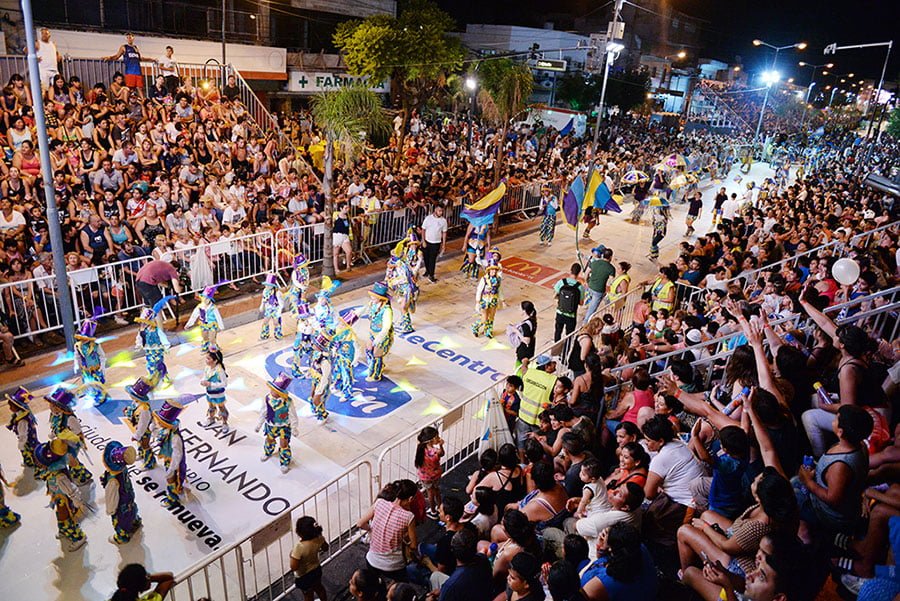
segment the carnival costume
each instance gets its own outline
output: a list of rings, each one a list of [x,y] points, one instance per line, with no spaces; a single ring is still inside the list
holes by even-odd
[[[5,499],[4,486],[11,487],[3,475],[2,468],[0,466],[0,528],[8,528],[20,524],[21,516],[13,511],[5,504]]]
[[[464,260],[460,270],[473,280],[479,278],[480,266],[484,260],[489,230],[489,225],[485,224],[480,226],[472,226],[466,241],[466,252]]]
[[[551,193],[549,187],[545,186],[542,189],[540,209],[543,217],[540,227],[540,243],[550,245],[554,239],[556,224],[556,216],[559,209],[559,203],[557,197]]]
[[[172,399],[164,401],[162,408],[153,414],[156,423],[159,428],[157,434],[158,451],[166,469],[167,488],[164,503],[170,506],[178,503],[181,496],[186,475],[186,459],[183,440],[180,430],[180,423],[178,418],[183,409],[185,403],[194,399],[188,395],[183,395],[178,401]]]
[[[154,388],[142,378],[138,378],[132,385],[126,385],[125,390],[132,400],[131,404],[125,408],[124,413],[127,425],[132,429],[132,440],[138,443],[140,457],[146,470],[156,468],[157,461],[154,451],[151,446],[152,434],[150,430],[152,418],[152,412],[149,395]]]
[[[128,466],[134,463],[137,453],[133,447],[126,447],[117,441],[109,441],[104,449],[103,458],[105,469],[100,481],[105,490],[105,497],[106,513],[110,516],[115,533],[109,540],[115,544],[123,544],[129,542],[133,535],[142,525],[135,499],[135,493],[128,471]]]
[[[262,320],[263,324],[260,334],[260,339],[268,339],[270,334],[270,324],[274,324],[274,338],[279,341],[282,337],[282,323],[281,316],[284,306],[284,299],[280,291],[276,274],[269,273],[266,277],[263,286],[262,298],[260,303],[259,310],[262,314]]]
[[[201,330],[202,341],[201,348],[203,353],[207,353],[211,345],[216,345],[217,332],[224,329],[224,323],[214,300],[219,284],[212,286],[207,286],[199,296],[199,302],[193,311],[185,326],[186,330],[191,328],[195,323],[199,323]]]
[[[413,265],[409,262],[410,254],[403,248],[404,244],[408,244],[408,240],[404,240],[396,246],[388,260],[385,278],[391,300],[397,301],[401,319],[397,331],[401,333],[409,333],[414,331],[411,314],[415,312],[419,293],[419,289],[416,279]],[[411,256],[415,261],[415,252]]]
[[[660,252],[659,247],[660,242],[665,238],[667,232],[667,228],[669,217],[667,207],[653,207],[652,218],[652,224],[653,230],[649,258],[656,260],[659,256]]]
[[[159,301],[151,308],[144,308],[140,316],[134,320],[140,325],[135,342],[135,347],[144,349],[148,377],[147,381],[154,389],[160,382],[169,381],[165,357],[171,345],[164,331],[159,325],[157,316],[173,296],[166,296]]]
[[[301,302],[304,302],[306,291],[309,286],[310,276],[308,265],[309,261],[302,252],[294,256],[293,265],[293,270],[291,274],[290,288],[287,292],[286,303],[292,315],[299,320],[299,309]]]
[[[85,505],[80,491],[70,478],[68,456],[69,452],[67,443],[59,438],[46,443],[38,444],[35,450],[35,460],[40,470],[42,480],[46,482],[47,492],[51,500],[51,506],[55,509],[58,531],[57,537],[63,542],[65,551],[74,551],[86,544],[86,536],[79,524],[79,520],[83,516]]]
[[[339,313],[339,325],[330,345],[330,350],[332,370],[332,385],[340,396],[342,401],[347,401],[353,398],[354,373],[353,368],[356,357],[356,335],[352,328],[359,318],[358,314],[352,309],[345,309]]]
[[[74,413],[76,399],[72,393],[62,388],[57,388],[51,394],[44,397],[50,404],[51,412],[50,419],[51,437],[64,441],[68,447],[69,474],[74,482],[79,485],[84,485],[92,480],[92,473],[80,462],[79,453],[85,445],[85,440],[82,430],[80,421]]]
[[[20,452],[25,466],[35,468],[34,451],[38,443],[37,432],[37,420],[30,408],[31,394],[28,390],[21,386],[11,395],[6,396],[11,412],[10,422],[6,427],[16,434],[18,448]]]
[[[370,322],[369,343],[366,350],[368,369],[367,381],[378,381],[382,379],[384,359],[390,350],[394,340],[393,323],[393,314],[388,296],[387,284],[383,282],[376,282],[369,293],[372,298],[368,306],[367,314]]]
[[[95,307],[92,316],[83,321],[78,332],[75,336],[74,351],[74,363],[75,373],[79,374],[82,384],[77,390],[77,394],[87,394],[93,398],[95,405],[99,405],[107,401],[109,397],[106,388],[105,368],[106,364],[106,358],[102,348],[95,337],[97,326],[97,319],[105,310],[101,307]]]
[[[290,468],[292,454],[290,446],[291,436],[299,436],[299,424],[295,406],[288,392],[292,378],[281,372],[276,378],[268,383],[270,391],[266,396],[255,431],[257,432],[265,425],[264,453],[260,461],[266,461],[274,454],[276,439],[280,440],[279,459],[282,473],[286,473]]]
[[[337,280],[332,280],[329,276],[324,276],[322,280],[321,288],[316,296],[316,303],[313,308],[313,315],[315,319],[315,329],[324,331],[333,332],[337,326],[335,312],[330,300],[332,295],[342,283]]]
[[[293,344],[293,354],[291,368],[293,377],[305,377],[305,369],[302,365],[303,358],[309,358],[312,348],[312,340],[314,333],[312,321],[312,314],[310,311],[308,302],[304,301],[300,301],[296,309],[297,325],[297,330]]]
[[[200,384],[206,388],[206,398],[208,405],[206,422],[201,424],[205,427],[212,426],[218,418],[222,425],[221,432],[227,434],[230,430],[227,422],[229,415],[225,402],[226,398],[227,374],[223,366],[218,362],[214,365],[205,367],[203,379]],[[219,353],[217,348],[211,347],[210,354]]]
[[[502,279],[501,268],[498,260],[493,256],[483,276],[480,281],[476,293],[476,313],[481,317],[472,325],[472,332],[477,337],[483,333],[486,337],[491,338],[493,334],[494,319],[497,308],[501,300],[500,291]]]
[[[312,410],[318,422],[323,423],[330,415],[326,408],[326,403],[330,395],[334,364],[331,354],[331,348],[333,341],[327,332],[321,331],[314,338],[308,373],[311,385],[309,402]]]

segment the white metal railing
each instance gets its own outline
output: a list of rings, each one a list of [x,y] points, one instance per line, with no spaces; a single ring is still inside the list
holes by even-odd
[[[55,287],[55,278],[51,275],[0,284],[0,308],[8,316],[11,330],[16,338],[31,337],[61,328],[59,302]]]
[[[855,323],[860,315],[878,315],[879,317],[866,324],[871,334],[878,336],[882,335],[884,326],[888,325],[887,318],[891,310],[883,308],[900,306],[900,285],[881,291],[825,308],[824,313],[839,323]],[[649,369],[654,374],[665,373],[670,369],[671,361],[682,357],[688,351],[693,353],[695,357],[720,357],[726,355],[733,350],[736,341],[744,335],[740,330],[730,334],[686,347],[613,368],[609,373],[618,378],[623,373],[642,367]],[[811,331],[814,324],[811,318],[803,314],[796,314],[788,317],[772,320],[771,325],[797,330]],[[622,382],[606,388],[607,393],[616,393],[627,383]],[[896,337],[899,324],[894,323],[888,340],[892,340]]]
[[[862,245],[867,248],[877,236],[892,229],[900,228],[900,221],[895,221],[852,236],[845,242],[834,240],[802,252],[794,254],[781,260],[738,275],[723,281],[723,285],[739,284],[743,282],[747,285],[751,285],[760,276],[769,272],[799,265],[801,260],[807,257],[818,257],[822,251],[834,251],[838,257],[848,256],[850,252]],[[699,288],[686,297],[690,303],[704,293],[705,289]]]
[[[196,601],[204,597],[218,601],[244,601],[248,599],[272,601],[283,598],[293,587],[294,578],[289,568],[291,551],[297,540],[294,526],[297,519],[306,515],[314,517],[323,528],[323,534],[330,547],[322,557],[325,564],[356,541],[360,533],[356,526],[357,519],[373,504],[375,494],[373,469],[370,461],[360,461],[267,524],[240,540],[213,554],[177,575],[177,584],[170,594],[173,601]]]

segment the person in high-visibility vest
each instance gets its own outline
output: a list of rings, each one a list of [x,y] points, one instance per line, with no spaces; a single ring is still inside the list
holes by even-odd
[[[543,353],[531,361],[523,361],[521,376],[523,383],[519,409],[516,424],[516,436],[518,447],[523,447],[529,433],[539,430],[539,415],[550,405],[552,393],[558,377],[554,374],[557,364],[555,359]]]

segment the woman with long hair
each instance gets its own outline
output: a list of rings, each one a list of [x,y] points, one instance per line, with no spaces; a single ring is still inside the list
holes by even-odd
[[[597,540],[597,560],[585,567],[581,574],[582,591],[589,601],[652,601],[656,599],[658,584],[656,568],[650,553],[641,542],[640,534],[631,526],[620,522],[601,532]]]
[[[162,601],[168,593],[176,584],[173,573],[169,572],[149,573],[141,564],[127,564],[119,573],[117,579],[117,589],[110,601],[136,601],[143,599]],[[152,593],[142,597],[141,594],[150,589],[154,584],[156,585]]]

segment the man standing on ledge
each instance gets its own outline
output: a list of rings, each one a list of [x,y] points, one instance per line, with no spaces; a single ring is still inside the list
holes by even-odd
[[[426,277],[433,283],[437,281],[435,275],[437,258],[444,253],[446,244],[446,239],[448,228],[448,224],[446,219],[443,215],[444,208],[440,205],[435,205],[433,212],[424,219],[421,227],[423,239],[425,240],[424,259],[426,273]]]
[[[182,294],[182,289],[177,271],[171,263],[159,260],[151,260],[139,269],[135,277],[136,287],[146,306],[151,308],[164,297],[159,288],[160,285],[170,283],[177,294]],[[162,328],[162,310],[155,317]]]

